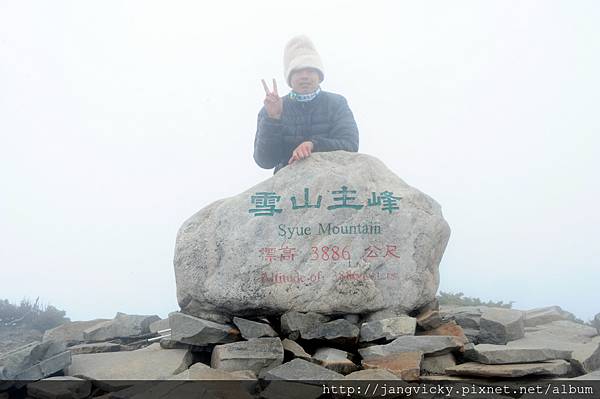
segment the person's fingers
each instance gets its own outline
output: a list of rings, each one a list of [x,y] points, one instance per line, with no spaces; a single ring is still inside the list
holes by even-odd
[[[273,78],[273,92],[277,97],[278,95],[277,86],[275,78]]]
[[[312,149],[310,141],[309,143],[308,141],[305,145],[305,149],[307,153],[307,157],[308,156],[312,153]]]
[[[265,101],[264,99],[264,104],[274,104],[278,103],[279,99],[271,96],[266,96]]]
[[[271,94],[266,83],[264,79],[261,79],[262,84],[266,94],[268,97]]]
[[[294,150],[292,155],[288,162],[288,164],[290,164],[296,161],[306,158],[310,156],[312,152],[311,147],[309,144],[304,144],[304,143],[300,145]]]

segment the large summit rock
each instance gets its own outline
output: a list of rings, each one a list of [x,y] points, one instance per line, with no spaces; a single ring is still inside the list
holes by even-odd
[[[450,229],[442,215],[440,207],[432,198],[405,183],[376,158],[362,154],[335,151],[314,154],[281,170],[277,174],[236,196],[219,200],[202,209],[184,222],[177,235],[174,261],[178,301],[183,313],[217,322],[222,314],[240,316],[281,314],[290,310],[328,314],[365,314],[384,309],[393,309],[399,314],[410,312],[434,300],[439,282],[438,267],[450,235]]]

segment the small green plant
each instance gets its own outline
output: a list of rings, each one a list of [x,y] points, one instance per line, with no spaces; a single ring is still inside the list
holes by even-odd
[[[510,301],[506,303],[502,301],[495,302],[490,300],[486,302],[483,301],[479,298],[465,297],[462,292],[456,293],[452,293],[441,291],[437,298],[440,305],[470,306],[485,306],[506,308],[510,309],[515,301]]]
[[[27,298],[22,299],[19,305],[10,303],[7,299],[0,300],[0,326],[5,326],[9,327],[18,326],[23,326],[36,329],[42,332],[55,327],[71,320],[65,317],[66,312],[58,309],[51,305],[45,305],[41,304],[38,297],[33,303]]]

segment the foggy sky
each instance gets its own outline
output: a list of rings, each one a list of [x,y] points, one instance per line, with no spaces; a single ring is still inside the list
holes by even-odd
[[[265,95],[259,80],[277,78],[281,96],[288,92],[283,79],[283,45],[295,34],[308,34],[324,60],[325,78],[321,89],[345,95],[360,129],[360,152],[378,157],[403,180],[437,200],[453,232],[440,266],[440,289],[488,300],[513,300],[518,310],[557,304],[587,321],[600,311],[599,277],[600,191],[598,182],[600,131],[600,3],[592,1],[459,1],[455,2],[341,1],[196,2],[192,1],[14,2],[0,0],[0,299],[37,298],[63,309],[74,320],[113,316],[117,312],[166,315],[177,308],[173,263],[175,235],[183,221],[210,202],[240,193],[273,174],[256,166],[252,154],[257,115]]]

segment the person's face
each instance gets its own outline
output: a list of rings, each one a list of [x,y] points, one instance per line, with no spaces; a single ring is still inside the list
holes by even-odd
[[[314,92],[320,84],[320,77],[319,73],[316,69],[312,68],[304,68],[293,71],[291,77],[291,85],[293,90],[298,93],[303,94]]]

